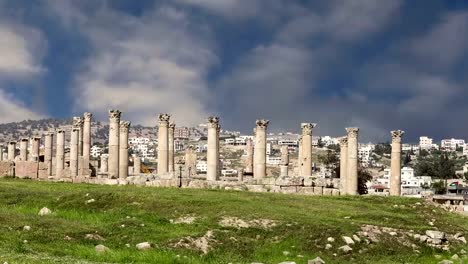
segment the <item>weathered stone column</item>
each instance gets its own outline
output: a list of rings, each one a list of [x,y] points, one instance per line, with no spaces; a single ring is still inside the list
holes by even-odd
[[[284,176],[282,177],[288,176],[289,155],[289,150],[287,145],[282,145],[281,148],[281,157],[280,172],[280,176]]]
[[[244,173],[244,169],[240,168],[238,171],[238,180],[239,182],[243,182]]]
[[[133,169],[134,167],[134,175],[139,175],[141,172],[141,157],[137,156],[134,156],[133,160],[134,164]]]
[[[246,144],[246,156],[245,163],[246,161],[245,172],[248,173],[253,173],[253,166],[254,160],[253,162],[254,150],[253,143],[251,139],[247,139]]]
[[[348,156],[347,158],[348,152],[348,139],[347,137],[343,137],[339,139],[340,149],[340,193],[343,195],[347,193],[347,166]]]
[[[74,178],[78,176],[78,159],[79,155],[78,147],[79,135],[80,127],[78,126],[73,126],[72,131],[71,129],[70,149],[70,177]]]
[[[0,146],[0,161],[1,161],[5,160],[3,158],[4,148],[3,150],[4,146],[3,144],[1,145]]]
[[[78,128],[79,128],[78,141],[78,153],[79,157],[82,156],[83,150],[83,135],[84,121],[82,117],[73,117],[73,125]]]
[[[187,177],[189,178],[193,175],[196,175],[196,165],[197,159],[195,149],[196,148],[192,145],[191,145],[187,147],[185,151],[185,169]]]
[[[47,132],[45,135],[45,146],[44,157],[44,161],[47,166],[47,174],[48,176],[52,176],[52,160],[53,142],[53,138],[54,132]]]
[[[27,161],[28,159],[28,152],[29,138],[21,138],[20,141],[20,160],[23,161]]]
[[[391,163],[390,186],[390,195],[395,196],[401,196],[401,151],[402,149],[401,144],[402,136],[404,135],[404,131],[400,130],[391,131],[392,138],[392,142]]]
[[[7,159],[10,161],[14,161],[15,159],[16,145],[16,141],[9,141],[8,144]]]
[[[302,172],[303,174],[300,176],[312,176],[312,132],[313,128],[317,125],[314,123],[303,123],[301,124],[302,128],[302,161],[303,165]]]
[[[31,152],[29,156],[29,160],[31,161],[35,161],[39,162],[39,158],[40,146],[41,137],[32,137],[32,143]]]
[[[254,179],[260,179],[266,177],[266,131],[270,120],[261,119],[256,121],[255,138],[254,160],[255,164]]]
[[[298,176],[304,175],[303,174],[303,170],[302,172],[303,166],[303,159],[302,142],[302,136],[299,136],[298,141],[298,172]]]
[[[104,155],[101,155],[100,158],[100,172],[104,174],[104,173],[108,173],[108,157]]]
[[[84,113],[83,134],[83,145],[82,150],[83,150],[82,154],[83,158],[83,166],[82,171],[86,173],[89,169],[90,158],[91,140],[91,130],[92,114],[88,112]],[[89,176],[91,175],[87,175],[85,176]]]
[[[65,131],[62,129],[58,129],[57,131],[57,135],[56,154],[56,178],[60,178],[63,177],[64,164],[65,164],[64,156],[65,138]]]
[[[109,127],[109,148],[108,155],[109,153],[108,160],[108,178],[119,178],[119,154],[120,132],[120,124],[121,112],[118,110],[110,110],[109,113],[110,124]]]
[[[168,168],[169,172],[173,172],[175,171],[174,156],[175,152],[174,141],[175,123],[170,123],[168,129],[168,147],[169,145],[168,154]]]
[[[120,124],[120,134],[119,155],[119,178],[124,179],[128,177],[128,166],[129,162],[128,151],[128,135],[130,124],[130,122],[126,121],[121,121]]]
[[[358,136],[359,128],[352,127],[350,128],[346,128],[348,141],[348,150],[347,173],[346,184],[347,186],[347,194],[352,195],[358,195]]]
[[[207,177],[206,177],[208,181],[215,181],[219,179],[218,165],[219,159],[219,151],[218,138],[217,134],[218,134],[219,121],[219,117],[209,117],[207,127],[208,125],[207,154]]]
[[[168,164],[169,166],[168,157],[168,127],[170,118],[170,114],[160,114],[159,117],[158,141],[158,174],[164,174],[168,172]]]
[[[219,141],[221,127],[218,122],[218,125],[216,129],[216,158],[217,156],[216,163],[216,171],[217,175],[221,175],[221,171],[222,169],[220,159],[220,139]],[[219,178],[218,176],[217,181]]]

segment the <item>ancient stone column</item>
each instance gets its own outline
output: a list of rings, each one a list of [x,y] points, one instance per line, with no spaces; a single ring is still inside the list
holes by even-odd
[[[207,127],[208,125],[207,154],[207,181],[215,181],[219,179],[218,167],[219,157],[219,152],[218,137],[219,117],[209,117]]]
[[[9,141],[8,144],[7,159],[10,161],[14,161],[15,159],[16,145],[16,141]]]
[[[240,168],[238,171],[238,180],[239,182],[243,182],[244,173],[244,169]]]
[[[103,174],[108,172],[108,157],[104,155],[101,155],[100,158],[100,172],[103,173]]]
[[[35,161],[39,162],[39,160],[40,144],[41,138],[40,137],[32,137],[32,143],[31,152],[29,158],[30,161]]]
[[[255,165],[254,178],[259,179],[266,177],[266,132],[269,122],[269,120],[260,119],[262,120],[256,120],[255,138],[254,161]]]
[[[28,151],[29,139],[27,138],[21,138],[20,141],[20,160],[23,161],[27,161],[28,159]]]
[[[79,128],[78,141],[78,153],[79,157],[81,157],[83,153],[83,137],[84,119],[81,117],[73,117],[73,126]]]
[[[133,159],[134,163],[134,167],[133,165],[134,171],[134,175],[137,175],[141,173],[141,157],[137,156],[136,155]]]
[[[62,129],[58,129],[57,131],[57,135],[56,154],[56,178],[60,178],[63,176],[63,172],[65,163],[64,157],[65,137],[65,131]]]
[[[220,157],[220,142],[219,137],[220,139],[220,133],[221,127],[218,122],[218,125],[216,129],[216,158],[217,156],[216,163],[216,171],[217,175],[221,175],[221,170],[222,170],[221,166]],[[218,177],[217,179],[219,179]]]
[[[298,139],[298,176],[304,175],[303,174],[302,170],[303,168],[303,159],[302,142],[302,137],[301,135]]]
[[[173,172],[175,171],[174,156],[175,150],[174,141],[175,123],[170,123],[168,129],[168,147],[169,145],[168,154],[168,168],[169,172]]]
[[[346,184],[347,186],[347,194],[352,195],[358,195],[358,136],[359,128],[352,127],[350,128],[346,128],[348,141],[348,150],[347,173]]]
[[[197,158],[195,150],[195,146],[191,145],[187,147],[185,151],[185,169],[187,177],[189,178],[197,173],[196,170],[196,166]]]
[[[340,193],[343,195],[347,193],[347,164],[348,156],[347,158],[348,152],[348,139],[347,137],[343,137],[339,139],[340,149]]]
[[[280,176],[284,176],[282,177],[288,176],[289,155],[288,145],[282,145],[281,148],[281,157],[280,172]]]
[[[170,115],[166,114],[160,114],[159,117],[158,141],[158,174],[163,174],[168,172],[168,164],[169,166],[168,157],[168,128],[170,117]]]
[[[245,172],[248,173],[253,173],[253,166],[254,160],[253,162],[254,150],[253,143],[251,139],[247,139],[246,144],[246,156],[245,163],[246,161]]]
[[[302,171],[302,175],[300,176],[312,176],[312,132],[313,128],[317,125],[314,123],[303,123],[301,124],[302,128],[302,162],[303,166]]]
[[[391,131],[392,139],[392,143],[391,162],[390,185],[390,195],[395,196],[401,196],[401,149],[402,151],[401,143],[402,137],[405,132],[401,130],[397,130],[395,131]]]
[[[120,124],[120,134],[119,155],[119,178],[124,179],[128,177],[128,166],[129,162],[128,151],[128,135],[130,124],[130,122],[126,121],[121,121]]]
[[[3,158],[4,148],[3,150],[4,146],[5,145],[0,145],[0,161],[1,161],[5,160]]]
[[[121,112],[118,110],[110,110],[109,113],[110,124],[109,125],[109,135],[108,168],[108,178],[119,178],[119,154],[120,132],[120,122]]]
[[[90,156],[91,142],[91,130],[92,114],[88,112],[84,112],[83,134],[83,138],[82,136],[83,142],[82,152],[83,160],[83,169],[82,167],[83,172],[88,171],[89,169]]]
[[[79,135],[80,127],[78,126],[73,126],[72,131],[71,129],[70,149],[70,177],[77,177],[78,175],[78,161],[79,153],[78,149]]]
[[[53,142],[53,138],[54,132],[47,132],[45,135],[45,144],[44,161],[47,166],[47,174],[48,176],[52,176],[52,160]]]

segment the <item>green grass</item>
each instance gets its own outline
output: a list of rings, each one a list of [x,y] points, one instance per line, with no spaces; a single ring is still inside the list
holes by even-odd
[[[336,249],[343,245],[341,235],[350,236],[358,231],[363,224],[367,224],[411,230],[421,233],[430,228],[427,219],[436,219],[435,227],[448,233],[463,232],[468,235],[468,218],[424,205],[412,208],[418,199],[383,197],[325,197],[210,190],[202,190],[129,186],[106,186],[83,184],[55,183],[12,179],[0,179],[0,262],[17,263],[246,263],[256,262],[277,263],[288,260],[302,263],[319,256],[328,263],[439,263],[433,256],[437,254],[448,258],[466,245],[453,244],[451,252],[442,252],[414,242],[420,246],[420,254],[400,244],[396,238],[386,237],[379,243],[369,245],[359,243],[353,247],[353,254],[340,254]],[[209,230],[213,230],[216,242],[210,244],[213,248],[207,255],[195,249],[174,248],[173,244],[184,237],[191,236],[195,238],[203,236]],[[240,229],[220,226],[219,221],[223,216],[238,217],[244,220],[267,219],[278,221],[278,225],[270,229],[252,228]],[[192,224],[172,224],[170,220],[191,214],[199,218]],[[151,242],[155,246],[147,251],[138,251],[134,245],[145,241]],[[91,241],[84,238],[88,233],[96,233],[105,238],[105,241]],[[111,248],[109,252],[97,253],[94,248],[99,243]],[[332,250],[325,250],[326,239],[330,236],[335,237]],[[38,216],[38,211],[43,207],[47,207],[53,211],[52,215]],[[22,231],[25,225],[31,226],[31,231]],[[96,199],[93,203],[85,204],[88,199]],[[284,256],[282,251],[289,251],[290,255]],[[365,253],[357,253],[361,249],[367,249]],[[394,204],[406,206],[394,208]],[[73,240],[64,240],[67,235]]]

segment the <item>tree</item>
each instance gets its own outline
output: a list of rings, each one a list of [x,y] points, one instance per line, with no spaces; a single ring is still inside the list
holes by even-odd
[[[403,164],[403,166],[407,166],[412,160],[411,161],[411,156],[409,152],[408,151],[404,157]]]
[[[361,168],[359,169],[358,170],[358,193],[361,195],[366,194],[368,193],[367,184],[365,184],[373,178],[369,171],[366,170],[362,168]]]
[[[391,154],[391,145],[388,143],[378,143],[375,147],[375,148],[373,152],[380,156],[383,156],[385,154]]]

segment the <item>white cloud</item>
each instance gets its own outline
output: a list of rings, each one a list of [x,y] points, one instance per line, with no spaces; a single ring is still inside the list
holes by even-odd
[[[33,111],[28,109],[25,104],[15,99],[13,95],[5,92],[0,89],[0,123],[17,122],[22,120],[31,119],[37,119],[44,118],[44,116]]]
[[[21,77],[26,77],[28,78],[41,72],[44,70],[40,63],[44,52],[45,42],[40,31],[30,27],[0,21],[0,77],[6,78]]]
[[[113,10],[103,10],[88,18],[88,23],[80,29],[90,38],[93,49],[91,56],[87,59],[76,79],[76,93],[75,107],[79,110],[87,110],[95,112],[102,118],[107,118],[107,110],[112,108],[121,109],[124,113],[123,118],[146,125],[156,125],[156,113],[166,112],[172,114],[175,122],[186,125],[195,124],[205,119],[208,115],[208,108],[212,97],[207,87],[206,78],[210,66],[214,65],[217,61],[209,30],[201,26],[193,25],[184,12],[168,7],[158,7],[154,10],[148,11],[141,17],[130,16]]]

